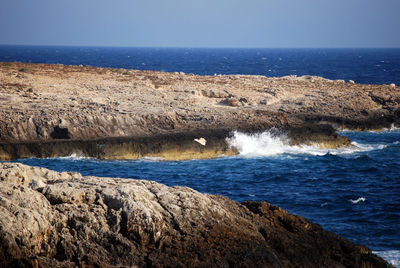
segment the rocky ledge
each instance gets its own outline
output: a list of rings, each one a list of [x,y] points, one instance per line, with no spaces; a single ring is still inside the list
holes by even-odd
[[[356,245],[299,216],[293,215],[267,202],[248,202],[238,203],[222,196],[203,194],[186,187],[168,187],[152,181],[90,177],[83,177],[77,173],[58,173],[50,170],[13,163],[0,163],[0,267],[197,267],[387,267],[387,263],[364,246]]]
[[[72,154],[103,158],[136,158],[146,156],[158,156],[170,159],[205,158],[238,153],[227,145],[225,138],[234,130],[253,132],[274,128],[287,132],[292,144],[315,144],[327,148],[333,148],[350,145],[350,141],[336,133],[335,129],[378,129],[400,124],[400,89],[395,85],[363,85],[341,80],[330,80],[313,76],[269,78],[262,76],[231,75],[201,76],[190,74],[59,65],[12,63],[0,63],[0,159],[5,160],[24,157],[38,157],[63,156]],[[203,145],[193,141],[202,137],[208,142]]]

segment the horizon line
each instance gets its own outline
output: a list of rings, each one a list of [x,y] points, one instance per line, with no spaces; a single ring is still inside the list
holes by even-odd
[[[174,49],[400,49],[400,46],[396,47],[392,46],[382,47],[288,47],[230,47],[222,47],[218,46],[212,47],[214,46],[206,47],[208,46],[203,47],[197,46],[189,47],[191,46],[128,46],[120,45],[122,46],[108,45],[64,45],[56,44],[58,45],[28,44],[4,44],[0,43],[0,46],[17,46],[24,47],[22,46],[33,47],[63,47],[80,48],[84,47],[89,48],[142,48],[165,49],[169,49],[167,48]]]

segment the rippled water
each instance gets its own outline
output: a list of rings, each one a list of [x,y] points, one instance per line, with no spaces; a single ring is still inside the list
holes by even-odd
[[[387,84],[394,83],[400,86],[400,49],[223,49],[201,48],[124,48],[102,47],[60,47],[26,46],[10,46],[0,45],[0,61],[17,61],[37,63],[57,63],[71,65],[87,65],[101,67],[123,68],[145,70],[159,70],[171,72],[179,71],[203,75],[224,74],[245,74],[264,75],[270,77],[289,75],[316,75],[331,79],[338,79],[353,80],[358,83],[379,84]]]
[[[112,161],[72,157],[44,159],[22,159],[17,161],[26,164],[45,167],[60,171],[75,171],[88,175],[154,180],[167,185],[182,185],[191,187],[201,192],[226,195],[237,201],[252,200],[264,200],[277,205],[293,213],[298,214],[320,224],[326,229],[341,235],[354,242],[368,246],[380,254],[390,254],[390,260],[400,262],[400,235],[399,231],[400,221],[400,130],[379,132],[343,132],[342,134],[350,137],[358,148],[338,150],[320,150],[314,147],[297,147],[285,145],[285,136],[274,136],[267,132],[260,135],[252,136],[237,133],[230,142],[239,148],[242,154],[235,157],[224,157],[208,160],[172,161],[156,161],[151,159]]]

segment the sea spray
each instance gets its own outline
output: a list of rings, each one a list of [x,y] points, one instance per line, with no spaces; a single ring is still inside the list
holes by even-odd
[[[269,156],[284,153],[287,149],[287,137],[284,135],[277,135],[271,131],[267,131],[260,133],[252,134],[248,134],[236,131],[233,134],[233,136],[227,139],[228,143],[231,147],[235,148],[239,151],[240,155],[248,157],[254,157]]]
[[[368,144],[368,145],[355,142],[351,142],[351,146],[335,149],[321,149],[317,143],[310,145],[300,144],[302,145],[289,145],[289,139],[286,133],[284,133],[274,128],[263,132],[251,134],[237,131],[233,132],[232,137],[226,139],[231,148],[236,148],[239,152],[240,156],[249,158],[258,157],[265,157],[284,154],[305,154],[321,156],[328,154],[337,155],[343,155],[383,149],[388,146],[384,144]]]

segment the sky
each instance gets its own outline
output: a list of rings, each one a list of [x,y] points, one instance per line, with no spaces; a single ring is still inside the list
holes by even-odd
[[[151,47],[187,47],[308,48],[320,47],[324,48],[339,47],[345,48],[362,47],[400,47],[400,0],[196,0],[30,0],[0,0],[0,44],[27,45],[108,46]]]

